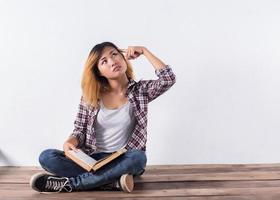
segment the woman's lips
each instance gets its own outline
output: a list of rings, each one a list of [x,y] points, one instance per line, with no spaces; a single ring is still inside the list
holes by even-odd
[[[122,66],[118,66],[114,67],[113,72],[114,70],[114,72],[119,70],[121,67]]]

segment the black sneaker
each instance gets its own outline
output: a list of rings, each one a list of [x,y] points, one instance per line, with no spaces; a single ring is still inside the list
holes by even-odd
[[[39,192],[64,192],[62,191],[71,192],[72,190],[72,188],[67,177],[61,177],[45,173],[37,173],[32,176],[30,180],[30,185],[32,188],[33,189]]]
[[[99,187],[98,189],[103,190],[114,190],[123,191],[129,193],[131,193],[133,191],[134,187],[134,183],[133,176],[128,174],[123,174],[118,180],[110,184],[107,184]]]

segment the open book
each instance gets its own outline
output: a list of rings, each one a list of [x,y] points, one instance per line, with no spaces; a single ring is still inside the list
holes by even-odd
[[[125,149],[121,149],[117,151],[112,153],[104,158],[100,159],[101,160],[96,160],[91,157],[82,151],[83,150],[78,149],[77,151],[71,150],[66,151],[65,154],[66,156],[82,167],[89,172],[90,171],[95,171],[118,157],[123,154],[128,150]]]

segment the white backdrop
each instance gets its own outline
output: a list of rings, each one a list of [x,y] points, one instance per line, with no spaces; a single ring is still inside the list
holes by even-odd
[[[147,154],[149,164],[237,163],[263,163],[280,161],[280,95],[279,91],[280,85],[280,1],[241,0],[237,1],[211,0],[194,0],[190,1],[170,0],[115,1],[73,0],[33,0],[0,0],[0,89],[1,93],[0,106],[0,165],[38,165],[38,154],[46,148],[60,148],[72,130],[81,93],[80,82],[84,64],[90,50],[97,43],[110,40],[122,48],[132,45],[143,45],[172,67],[177,76],[177,82],[171,89],[149,105]],[[136,75],[136,79],[156,79],[153,68],[144,57],[132,62]]]

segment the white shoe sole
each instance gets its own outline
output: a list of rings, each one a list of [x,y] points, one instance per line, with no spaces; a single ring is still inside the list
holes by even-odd
[[[31,188],[36,191],[40,192],[42,191],[40,191],[36,188],[34,182],[35,184],[36,179],[37,179],[42,176],[47,175],[53,175],[51,173],[45,172],[39,172],[33,175],[32,176],[29,183]]]
[[[133,191],[134,187],[134,183],[133,176],[128,174],[125,174],[121,176],[120,181],[121,186],[124,191],[124,192],[131,193]]]

